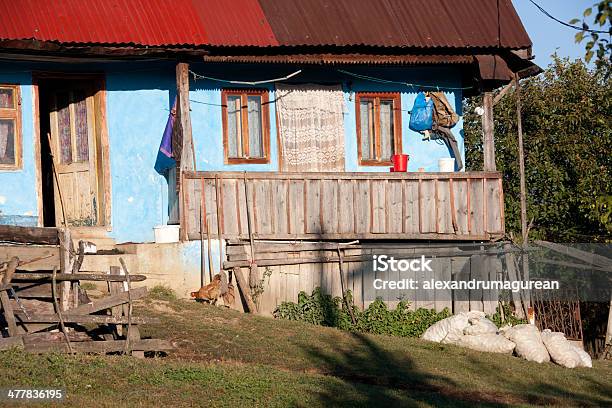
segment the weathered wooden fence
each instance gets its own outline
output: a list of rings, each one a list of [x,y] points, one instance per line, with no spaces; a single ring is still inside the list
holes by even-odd
[[[449,244],[430,245],[401,242],[395,243],[364,243],[348,246],[344,246],[329,242],[268,243],[260,241],[255,244],[256,261],[263,292],[257,300],[260,314],[271,314],[282,301],[297,301],[299,292],[303,291],[309,294],[318,286],[326,294],[341,296],[342,289],[351,291],[355,305],[361,309],[365,308],[378,297],[382,298],[389,307],[394,308],[400,300],[408,301],[412,309],[423,307],[440,310],[447,308],[455,313],[462,311],[480,310],[493,315],[498,304],[499,292],[495,290],[455,290],[447,289],[425,290],[423,282],[433,280],[437,281],[500,280],[505,273],[504,258],[499,245],[491,244],[464,246]],[[373,255],[383,254],[400,259],[418,258],[422,255],[431,260],[431,271],[418,272],[412,271],[373,271]],[[227,246],[226,251],[228,260],[223,263],[227,271],[235,267],[241,267],[245,276],[249,275],[250,245],[236,242]],[[418,288],[406,290],[395,289],[377,290],[373,284],[375,279],[390,281],[409,279],[420,282]],[[341,278],[338,248],[342,251],[343,262]]]
[[[503,192],[501,174],[496,172],[434,173],[349,173],[184,172],[183,177],[181,224],[183,229],[183,238],[200,239],[209,230],[212,235],[227,238],[248,238],[247,201],[249,206],[253,235],[260,239],[399,239],[486,240],[504,235]]]

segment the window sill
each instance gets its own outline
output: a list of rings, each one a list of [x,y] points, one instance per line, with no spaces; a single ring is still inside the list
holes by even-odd
[[[269,164],[270,162],[269,158],[227,158],[226,157],[225,164],[229,165],[248,164]]]
[[[393,166],[393,162],[391,161],[377,161],[369,160],[365,161],[360,159],[359,164],[361,166],[379,166],[377,167],[387,166],[385,167]]]

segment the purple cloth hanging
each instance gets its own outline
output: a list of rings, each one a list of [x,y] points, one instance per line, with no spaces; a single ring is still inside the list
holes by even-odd
[[[176,162],[173,155],[172,144],[172,137],[175,119],[176,105],[176,98],[175,98],[172,109],[169,115],[163,134],[154,168],[160,175],[165,175],[169,169],[175,166]]]

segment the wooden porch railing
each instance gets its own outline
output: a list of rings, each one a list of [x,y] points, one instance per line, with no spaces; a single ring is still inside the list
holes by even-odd
[[[504,207],[501,172],[434,173],[325,173],[218,172],[184,172],[183,176],[181,224],[184,238],[201,239],[201,229],[206,236],[207,224],[212,237],[218,237],[219,219],[223,238],[249,239],[245,193],[245,179],[251,218],[252,233],[258,239],[364,239],[487,240],[501,237],[504,233]]]

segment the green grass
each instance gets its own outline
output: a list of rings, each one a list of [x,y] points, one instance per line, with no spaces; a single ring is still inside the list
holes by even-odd
[[[610,406],[612,402],[612,364],[596,361],[593,369],[566,369],[550,363],[541,365],[510,356],[479,353],[453,346],[436,344],[413,339],[357,334],[303,323],[246,315],[220,308],[192,302],[150,298],[138,305],[137,314],[160,317],[161,323],[142,327],[143,335],[175,341],[179,348],[166,357],[142,360],[118,356],[34,356],[15,351],[0,353],[0,386],[66,386],[68,391],[68,406],[164,406],[289,406],[308,407],[331,406],[492,406],[558,405],[565,406]]]

